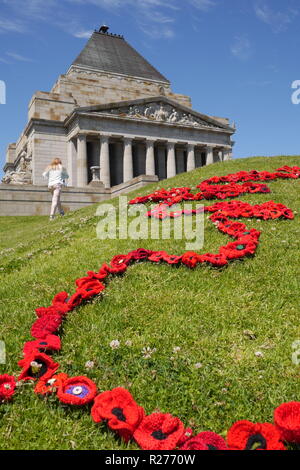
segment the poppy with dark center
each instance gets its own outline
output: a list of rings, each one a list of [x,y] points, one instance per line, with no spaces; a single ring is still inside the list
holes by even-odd
[[[45,315],[37,319],[34,323],[31,328],[31,334],[34,338],[38,339],[42,339],[46,337],[46,336],[55,332],[58,330],[62,322],[62,318],[61,315],[57,314],[52,314],[54,315]]]
[[[121,255],[116,255],[111,259],[110,264],[112,267],[116,267],[119,268],[124,266],[125,264],[127,267],[131,260],[131,256],[127,255],[129,254],[123,255],[125,254],[119,254]]]
[[[150,416],[146,416],[134,433],[133,436],[138,445],[144,450],[171,450],[175,449],[184,432],[184,426],[180,419],[169,414],[157,413],[152,413]]]
[[[42,339],[38,339],[33,341],[29,341],[24,344],[23,352],[24,356],[25,356],[32,353],[33,352],[58,351],[61,349],[61,342],[59,336],[53,335],[47,335],[46,337]]]
[[[274,414],[274,421],[276,426],[281,433],[283,440],[291,443],[295,443],[300,444],[300,402],[292,402],[284,403],[275,409]]]
[[[242,420],[235,423],[228,432],[227,439],[228,447],[232,450],[286,450],[282,442],[280,431],[273,425],[269,423],[253,423],[246,420]]]
[[[185,442],[183,446],[180,447],[180,450],[228,450],[228,448],[225,441],[222,437],[217,434],[213,432],[202,432],[197,435],[191,438]]]
[[[143,260],[149,258],[149,256],[154,252],[151,250],[147,250],[143,248],[139,248],[139,249],[129,252],[128,255],[129,256],[134,260]]]
[[[23,369],[21,373],[18,378],[18,380],[31,380],[40,379],[42,376],[44,380],[50,379],[55,373],[59,366],[59,364],[53,361],[51,357],[43,353],[33,352],[33,353],[26,355],[25,358],[19,361],[18,364]]]
[[[163,260],[167,262],[167,263],[172,265],[173,264],[179,264],[182,258],[182,256],[180,256],[165,254],[167,255],[163,255]]]
[[[16,386],[16,382],[14,377],[10,375],[6,374],[2,374],[4,375],[0,375],[0,402],[3,401],[7,401],[11,400],[11,399],[14,394]]]
[[[222,267],[228,265],[228,261],[225,255],[223,254],[215,254],[207,253],[203,255],[200,255],[200,262],[205,262],[210,264],[213,266],[218,267]]]
[[[222,246],[219,251],[220,253],[225,255],[227,259],[231,260],[234,259],[242,258],[249,255],[253,255],[257,248],[257,240],[251,239],[253,238],[242,237],[235,242],[229,243],[225,246]]]
[[[193,252],[187,252],[182,255],[182,263],[184,264],[190,268],[195,268],[198,263],[200,262],[198,253]]]
[[[62,403],[79,406],[84,405],[93,401],[97,393],[97,388],[95,383],[90,379],[84,376],[76,376],[78,377],[69,378],[64,381],[59,385],[57,393],[57,397]]]
[[[34,391],[36,394],[45,395],[49,395],[55,393],[62,384],[68,377],[68,375],[64,373],[59,373],[61,374],[53,375],[51,379],[45,380],[44,381],[43,377],[39,380],[35,387]]]
[[[95,398],[91,413],[93,420],[97,423],[102,421],[106,421],[109,428],[115,431],[127,442],[131,439],[133,434],[145,416],[144,409],[135,402],[129,391],[121,387],[118,387],[110,391],[103,392]]]
[[[168,253],[165,251],[155,251],[149,256],[148,260],[153,262],[157,262],[157,263],[163,260],[165,256],[168,256]]]

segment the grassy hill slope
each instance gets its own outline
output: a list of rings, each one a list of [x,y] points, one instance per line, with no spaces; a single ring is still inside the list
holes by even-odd
[[[246,221],[247,226],[262,230],[261,241],[255,257],[232,263],[226,269],[174,267],[144,263],[132,265],[123,277],[114,278],[109,284],[101,300],[96,300],[72,312],[63,326],[63,349],[54,357],[61,365],[61,370],[71,375],[87,375],[97,383],[101,391],[120,386],[128,387],[136,400],[149,413],[157,409],[174,414],[198,431],[211,430],[226,435],[226,430],[238,419],[266,422],[272,420],[273,409],[284,401],[299,399],[299,368],[292,361],[292,343],[300,338],[299,303],[299,254],[300,222],[297,214],[294,220]],[[74,279],[85,275],[87,270],[96,270],[115,255],[141,247],[178,254],[185,252],[185,240],[98,240],[96,234],[96,205],[69,214],[50,223],[47,217],[1,217],[0,222],[0,304],[0,339],[6,342],[7,363],[0,366],[0,373],[19,373],[17,361],[22,358],[22,344],[30,338],[29,331],[35,317],[34,309],[39,306],[47,306],[55,293],[64,290],[74,292]],[[12,404],[0,405],[0,449],[137,449],[135,444],[124,444],[103,426],[94,424],[87,409],[75,409],[63,406],[54,397],[44,400],[34,395],[31,384],[25,383],[19,387]],[[211,165],[135,191],[130,197],[150,193],[157,187],[195,186],[202,180],[212,176],[253,169],[271,171],[285,164],[300,165],[300,157],[272,157],[243,159]],[[299,180],[286,181],[280,180],[268,183],[272,193],[247,195],[239,198],[252,204],[273,200],[286,205],[296,212],[300,209]],[[216,252],[219,246],[226,244],[229,238],[219,233],[210,221],[206,220],[204,252]],[[157,348],[151,359],[145,359],[141,352],[144,347]],[[114,350],[108,345],[115,338],[121,342],[121,348]],[[87,361],[95,361],[95,367],[88,370],[84,367]],[[180,351],[173,353],[173,347],[180,347]],[[117,199],[108,202],[119,205]]]

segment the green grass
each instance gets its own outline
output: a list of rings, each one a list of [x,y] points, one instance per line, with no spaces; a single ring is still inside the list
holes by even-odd
[[[97,382],[100,392],[118,386],[128,387],[137,401],[148,413],[158,410],[176,415],[199,431],[212,430],[224,435],[235,420],[272,421],[273,409],[284,401],[299,399],[299,368],[292,361],[292,343],[300,337],[299,306],[299,254],[300,222],[297,214],[294,220],[246,221],[247,226],[262,229],[261,242],[255,257],[231,263],[227,268],[219,270],[208,267],[193,269],[141,263],[130,266],[124,276],[111,279],[101,301],[97,299],[71,313],[63,327],[63,349],[55,357],[61,365],[61,370],[71,375],[86,375]],[[6,342],[7,363],[0,366],[0,373],[18,374],[17,361],[22,358],[22,344],[30,338],[29,330],[35,318],[34,308],[48,305],[54,294],[62,290],[74,291],[74,280],[85,275],[87,270],[95,270],[115,254],[124,253],[136,248],[163,249],[175,254],[185,252],[185,240],[99,240],[96,236],[96,206],[90,206],[49,223],[48,217],[2,217],[0,227],[1,280],[0,289],[0,339]],[[31,384],[25,383],[19,387],[12,403],[0,405],[0,449],[138,449],[134,443],[126,445],[107,429],[92,422],[88,408],[76,409],[61,405],[54,397],[43,399],[34,395]],[[207,177],[245,170],[273,170],[284,164],[300,165],[300,157],[257,157],[212,165],[133,192],[132,197],[152,192],[155,187],[194,186]],[[269,182],[272,193],[242,196],[242,200],[255,204],[273,200],[299,212],[300,204],[299,180]],[[206,219],[204,252],[217,249],[229,240]],[[144,359],[140,350],[147,346],[158,349],[150,359]],[[108,344],[116,338],[122,343],[120,349],[112,350]],[[85,364],[88,360],[96,362],[94,368],[86,371]],[[255,340],[244,334],[244,330],[252,330]],[[172,353],[175,346],[181,347],[180,352]],[[263,357],[255,356],[256,351],[262,351]],[[132,341],[132,346],[124,345],[127,340]],[[195,363],[201,363],[203,367],[196,369]]]

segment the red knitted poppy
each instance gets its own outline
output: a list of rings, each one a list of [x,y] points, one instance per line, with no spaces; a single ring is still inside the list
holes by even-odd
[[[43,353],[35,352],[35,351],[30,354],[26,355],[25,358],[19,361],[18,364],[23,369],[21,373],[18,378],[18,380],[33,380],[40,379],[42,376],[45,381],[51,378],[55,373],[59,366],[59,364],[53,361],[51,357]],[[31,363],[35,363],[34,365]]]
[[[68,378],[59,385],[57,393],[57,396],[60,401],[66,404],[75,405],[79,406],[84,405],[93,401],[97,393],[97,388],[95,383],[90,379],[84,376],[78,376],[76,377]]]
[[[169,254],[165,251],[155,251],[149,256],[148,260],[154,262],[159,262],[163,260],[165,255],[166,256]]]
[[[228,447],[232,450],[286,450],[281,440],[281,434],[275,426],[269,423],[253,423],[246,420],[242,420],[235,423],[228,431],[227,438]]]
[[[119,387],[109,391],[103,392],[95,398],[91,413],[93,419],[97,424],[103,420],[107,420],[107,424],[109,428],[115,431],[127,442],[130,440],[134,432],[144,418],[144,409],[137,405],[129,391],[121,387]]]
[[[228,448],[225,441],[222,437],[217,434],[213,432],[202,432],[197,435],[186,441],[184,445],[180,447],[180,450],[228,450]]]
[[[14,377],[10,375],[6,374],[2,374],[4,375],[0,375],[0,402],[3,401],[7,401],[11,400],[11,399],[14,394],[16,386],[16,382]]]
[[[143,450],[171,450],[175,449],[184,431],[184,424],[176,417],[174,417],[170,414],[154,413],[145,417],[139,426],[135,431],[133,435],[134,439]]]
[[[110,263],[112,267],[120,267],[120,265],[127,265],[129,264],[131,260],[131,256],[127,254],[126,255],[122,254],[118,254],[120,255],[116,255],[111,259]]]
[[[50,378],[52,379],[43,380],[43,377],[39,380],[35,387],[34,392],[37,394],[44,395],[48,395],[56,392],[58,389],[68,377],[68,375],[64,373],[59,373],[61,374],[54,375]]]
[[[182,263],[189,267],[190,268],[195,268],[196,266],[200,261],[199,256],[197,253],[193,252],[187,252],[182,255],[182,260],[181,258]]]
[[[300,402],[296,402],[292,402],[284,403],[275,409],[274,414],[274,420],[275,424],[281,433],[282,435],[282,439],[288,442],[295,443],[300,443]]]
[[[33,341],[29,341],[24,344],[23,352],[24,356],[33,352],[56,351],[57,351],[61,349],[61,341],[59,337],[60,336],[52,335],[47,335],[46,337],[42,339],[38,339]]]
[[[31,328],[31,336],[37,339],[42,339],[46,337],[46,336],[55,332],[58,330],[62,322],[62,317],[58,314],[55,314],[51,315],[45,315],[37,319],[34,323]]]

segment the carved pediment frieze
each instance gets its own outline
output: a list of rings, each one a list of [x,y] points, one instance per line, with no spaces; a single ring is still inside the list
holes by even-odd
[[[131,106],[127,106],[102,110],[97,110],[97,113],[114,115],[114,116],[122,118],[129,118],[159,122],[163,122],[176,125],[189,126],[199,128],[217,128],[219,127],[198,117],[190,111],[190,113],[166,103],[152,102],[144,104],[134,104]]]

